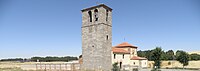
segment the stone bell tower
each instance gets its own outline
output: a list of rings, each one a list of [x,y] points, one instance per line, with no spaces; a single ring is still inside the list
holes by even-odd
[[[82,52],[83,64],[81,65],[81,69],[86,70],[99,70],[110,71],[112,67],[111,55],[112,43],[112,9],[109,7],[103,4],[101,4],[96,6],[95,6],[81,10],[82,12]]]

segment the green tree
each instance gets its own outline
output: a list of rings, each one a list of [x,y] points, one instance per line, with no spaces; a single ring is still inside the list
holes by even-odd
[[[148,50],[147,52],[146,50],[146,55],[149,60],[152,61],[153,61],[153,56],[152,58],[153,54],[153,50]]]
[[[174,60],[174,51],[172,50],[168,50],[166,53],[167,60]]]
[[[182,51],[181,50],[177,50],[176,53],[175,57],[177,58],[180,54]]]
[[[139,50],[138,52],[137,50],[137,55],[141,57],[146,57],[146,55],[145,51],[143,51]]]
[[[191,54],[190,56],[190,60],[200,60],[200,55],[196,54]]]
[[[153,50],[152,55],[152,60],[154,61],[154,65],[156,68],[157,69],[158,68],[159,70],[161,62],[161,57],[162,49],[159,47],[157,47]]]
[[[175,53],[179,53],[175,56],[177,57],[177,61],[179,61],[182,65],[183,63],[183,69],[185,65],[186,66],[187,66],[189,61],[189,54],[188,54],[184,51],[178,51]]]
[[[161,51],[161,60],[167,60],[168,59],[168,55],[165,53],[167,52]]]
[[[78,58],[76,57],[67,56],[65,57],[54,57],[49,56],[45,57],[33,57],[32,56],[31,61],[35,61],[39,60],[41,62],[45,62],[58,61],[66,61],[66,62],[74,60],[78,60]]]
[[[113,66],[112,71],[120,71],[120,69],[117,62],[113,64]]]
[[[137,52],[138,56],[147,58],[149,61],[152,61],[152,50],[141,51],[141,50]]]

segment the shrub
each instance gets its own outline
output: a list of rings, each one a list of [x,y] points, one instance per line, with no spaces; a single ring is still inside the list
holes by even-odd
[[[138,68],[133,68],[133,70],[131,71],[138,71]]]
[[[118,63],[114,63],[113,66],[112,71],[120,71],[120,67],[119,69]]]
[[[168,65],[171,65],[171,62],[168,62]]]
[[[162,71],[160,70],[155,68],[150,71]]]

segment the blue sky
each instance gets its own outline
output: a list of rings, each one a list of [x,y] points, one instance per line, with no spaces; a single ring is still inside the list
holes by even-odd
[[[0,0],[0,59],[5,58],[25,57],[40,56],[69,56],[67,55],[77,56],[81,54],[81,9],[97,5],[96,2],[103,3],[113,8],[113,27],[112,32],[113,38],[112,45],[114,46],[118,44],[123,42],[127,42],[134,45],[139,47],[138,50],[147,50],[155,48],[157,46],[161,46],[165,50],[173,49],[174,50],[196,51],[200,51],[200,0],[117,0],[113,1],[109,0]]]

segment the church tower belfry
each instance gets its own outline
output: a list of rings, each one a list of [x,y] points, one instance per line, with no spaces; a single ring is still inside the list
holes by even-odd
[[[82,69],[87,70],[99,70],[110,71],[112,67],[111,53],[112,47],[112,9],[109,7],[103,4],[102,4],[95,6],[81,10],[82,12],[82,28],[81,26],[82,32],[82,53],[83,63],[81,66]]]

